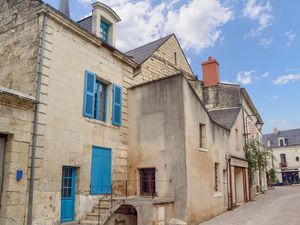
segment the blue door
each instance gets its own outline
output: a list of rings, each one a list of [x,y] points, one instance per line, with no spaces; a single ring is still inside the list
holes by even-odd
[[[62,176],[61,200],[61,221],[62,223],[67,222],[74,221],[75,192],[76,182],[76,168],[72,167],[63,167]]]
[[[111,192],[111,149],[107,148],[96,147],[94,146],[92,150],[92,158],[91,179],[91,194],[110,194]]]

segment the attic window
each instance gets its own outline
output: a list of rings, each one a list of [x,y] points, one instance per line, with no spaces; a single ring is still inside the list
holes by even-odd
[[[284,138],[278,138],[278,146],[285,146],[286,145],[285,140]]]
[[[177,65],[177,54],[178,53],[174,52],[174,63],[176,67]]]
[[[100,28],[100,38],[106,43],[108,43],[109,39],[109,33],[110,25],[105,21],[101,19]]]

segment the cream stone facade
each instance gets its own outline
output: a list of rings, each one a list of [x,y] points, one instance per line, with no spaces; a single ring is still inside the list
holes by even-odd
[[[273,133],[265,134],[263,136],[263,141],[264,145],[272,155],[269,160],[269,169],[274,169],[276,174],[277,180],[279,185],[297,184],[299,181],[300,159],[299,161],[300,153],[300,129],[296,129],[286,130],[281,131],[275,128]]]

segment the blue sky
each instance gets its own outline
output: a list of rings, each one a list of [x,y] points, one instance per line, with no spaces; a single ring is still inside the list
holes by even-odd
[[[220,72],[222,81],[240,84],[246,88],[263,119],[265,123],[264,132],[271,132],[276,127],[282,130],[294,128],[300,128],[300,102],[297,98],[300,98],[300,16],[299,12],[300,6],[300,0],[290,0],[286,1],[278,0],[201,0],[186,1],[182,0],[149,1],[134,0],[103,0],[104,4],[111,6],[120,16],[123,21],[119,24],[117,46],[124,51],[146,43],[171,33],[175,33],[182,45],[195,73],[202,77],[201,62],[212,56],[220,62]],[[70,0],[71,16],[74,20],[78,20],[90,14],[91,10],[90,4],[94,0]],[[53,6],[58,8],[59,0],[45,0]]]

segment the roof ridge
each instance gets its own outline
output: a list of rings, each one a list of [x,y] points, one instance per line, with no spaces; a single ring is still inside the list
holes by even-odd
[[[156,42],[158,42],[166,38],[166,40],[174,34],[170,34],[166,36],[165,36],[153,41],[148,43],[135,48],[125,52],[125,54],[126,54],[130,52],[134,51],[138,49],[152,44]]]

